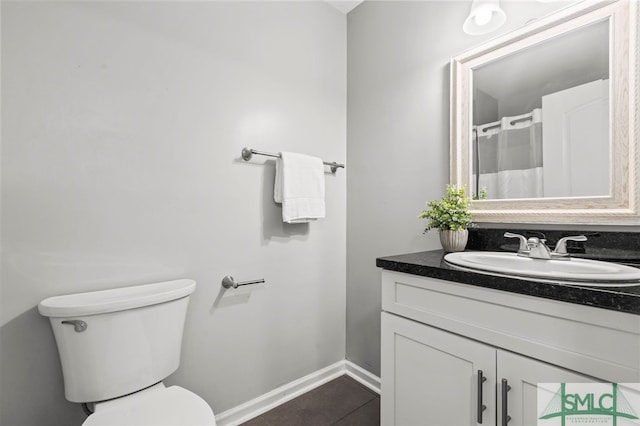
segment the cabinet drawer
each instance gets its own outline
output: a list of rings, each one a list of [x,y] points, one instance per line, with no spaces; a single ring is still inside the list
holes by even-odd
[[[614,382],[640,382],[640,316],[506,292],[463,284],[384,270],[382,274],[382,310],[389,312],[560,366],[572,370]]]

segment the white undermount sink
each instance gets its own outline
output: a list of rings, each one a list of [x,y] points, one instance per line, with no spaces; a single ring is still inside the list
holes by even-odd
[[[640,285],[640,269],[620,264],[593,260],[573,258],[566,260],[552,260],[538,259],[520,256],[515,253],[491,252],[459,252],[446,254],[444,260],[450,264],[464,269],[506,276],[514,276],[550,282],[566,282],[575,284],[599,287],[611,287],[634,286]]]

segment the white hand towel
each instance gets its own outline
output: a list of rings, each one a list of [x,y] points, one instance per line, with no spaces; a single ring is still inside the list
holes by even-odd
[[[287,152],[281,152],[280,157],[276,161],[276,169],[274,191],[274,201],[282,204],[283,221],[287,223],[304,223],[325,217],[325,194],[324,167],[321,159],[303,154]]]

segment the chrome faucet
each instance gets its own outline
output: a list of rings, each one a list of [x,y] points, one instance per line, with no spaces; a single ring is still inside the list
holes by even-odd
[[[546,244],[546,240],[535,237],[530,237],[527,241],[528,257],[538,259],[552,259],[553,255],[550,249]]]
[[[523,235],[507,232],[503,236],[510,238],[518,238],[520,241],[519,248],[516,255],[535,259],[556,260],[569,260],[570,258],[566,246],[567,241],[586,241],[587,237],[583,235],[563,237],[557,243],[553,252],[546,244],[546,240],[543,238],[534,237],[526,238]]]

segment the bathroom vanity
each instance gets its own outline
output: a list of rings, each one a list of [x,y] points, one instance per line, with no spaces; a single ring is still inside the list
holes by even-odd
[[[640,11],[638,2],[612,0],[600,2],[579,2],[469,50],[451,60],[450,153],[450,184],[468,188],[479,197],[469,204],[474,221],[492,224],[567,224],[570,230],[577,225],[632,225],[635,232],[640,224],[640,175],[637,158],[638,116],[628,111],[638,111],[638,93],[631,78],[638,76],[638,26]],[[552,276],[544,282],[508,274],[490,274],[453,267],[444,261],[444,251],[432,251],[378,258],[376,264],[382,269],[381,368],[381,424],[386,425],[536,425],[542,412],[537,405],[538,383],[578,383],[583,382],[634,383],[637,395],[640,378],[640,286],[603,287],[564,283]],[[604,155],[591,158],[601,164],[611,164],[608,175],[598,179],[607,184],[603,197],[595,193],[557,195],[549,190],[530,195],[491,195],[480,198],[482,174],[491,183],[497,169],[480,166],[491,164],[492,154],[481,160],[480,140],[485,130],[512,126],[522,120],[498,116],[476,120],[480,115],[493,114],[495,104],[509,105],[514,98],[520,102],[525,85],[499,96],[481,105],[488,92],[480,83],[487,68],[490,82],[500,75],[525,83],[521,68],[505,65],[515,57],[528,57],[530,64],[539,63],[533,57],[542,45],[553,46],[586,27],[605,28],[597,42],[607,49],[603,69],[609,70],[604,82],[609,111],[601,111],[610,138],[602,137]],[[557,242],[569,235],[578,236],[570,254],[585,258],[624,263],[639,262],[640,233],[546,231],[535,240]],[[468,250],[521,253],[524,247],[505,242],[505,230],[483,229],[481,233],[470,233]],[[568,154],[558,163],[544,159],[545,172],[567,177],[573,160]],[[585,66],[576,72],[550,74],[532,86],[547,89],[547,83],[589,73],[593,68]],[[590,153],[581,140],[563,142],[565,153]],[[564,131],[549,140],[566,138],[575,122],[563,113],[551,120],[564,121]],[[568,43],[571,51],[594,52],[594,43]],[[553,253],[537,250],[537,259],[549,259],[564,254],[555,248]],[[505,171],[536,171],[538,165],[507,167]],[[592,169],[579,159],[574,169],[589,175]],[[507,259],[514,270],[520,259],[500,256],[503,267]],[[555,189],[560,186],[558,177],[544,179]],[[562,90],[580,86],[575,82],[565,81]],[[552,109],[546,108],[546,129]],[[533,106],[538,100],[538,95],[528,100]],[[553,63],[569,56],[558,54]],[[570,68],[577,67],[573,60],[566,61]],[[634,408],[634,416],[640,416],[640,408]],[[563,260],[538,260],[542,262],[559,262]],[[537,244],[528,247],[530,255]]]
[[[530,281],[526,279],[489,275],[455,269],[444,261],[444,251],[433,251],[378,258],[376,264],[382,269],[382,307],[381,424],[386,425],[461,425],[468,424],[535,425],[540,414],[537,405],[537,384],[593,382],[640,383],[640,286],[603,288]]]

